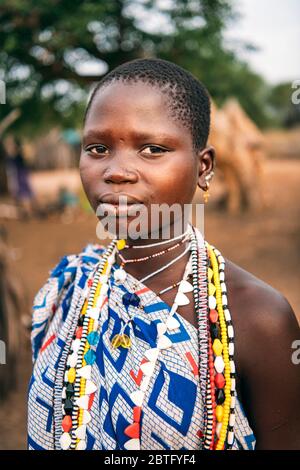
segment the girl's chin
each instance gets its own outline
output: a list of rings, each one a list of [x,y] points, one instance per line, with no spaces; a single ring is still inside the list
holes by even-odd
[[[171,236],[179,235],[185,231],[187,228],[182,226],[182,220],[177,226],[173,220],[167,224],[161,224],[161,221],[156,220],[151,223],[153,221],[147,219],[147,217],[143,218],[142,219],[136,216],[107,216],[103,218],[98,216],[99,223],[97,229],[97,235],[99,239],[106,238],[108,233],[111,239],[115,238],[120,239],[124,239],[130,241],[134,241],[139,239],[144,240],[156,240],[173,238]]]

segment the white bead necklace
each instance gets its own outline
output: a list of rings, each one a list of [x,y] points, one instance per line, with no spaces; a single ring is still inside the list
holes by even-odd
[[[176,237],[158,242],[152,244],[140,245],[125,245],[125,248],[131,248],[136,249],[149,248],[163,245],[169,243],[173,241],[176,241],[182,238],[188,234],[190,229],[189,228],[182,234]]]
[[[178,261],[185,256],[190,249],[190,243],[185,250],[178,256],[157,270],[151,273],[139,280],[139,282],[143,283],[158,274],[165,270],[174,264]],[[113,276],[114,274],[114,279],[116,283],[121,283],[125,281],[127,274],[124,268],[122,267],[115,269]]]

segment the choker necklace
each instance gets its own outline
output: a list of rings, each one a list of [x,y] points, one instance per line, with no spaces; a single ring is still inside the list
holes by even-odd
[[[181,240],[181,241],[170,247],[166,249],[156,253],[146,256],[140,258],[126,259],[125,259],[118,249],[118,255],[120,258],[122,262],[121,267],[125,266],[124,265],[133,263],[146,261],[153,258],[161,256],[175,249],[181,245],[185,242],[187,238],[186,237]]]
[[[140,245],[127,245],[125,241],[124,240],[120,240],[118,241],[119,245],[118,244],[118,249],[126,249],[130,248],[137,249],[147,248],[154,247],[169,243],[173,241],[176,241],[188,235],[190,229],[189,228],[182,234],[173,238],[157,242],[152,244]]]

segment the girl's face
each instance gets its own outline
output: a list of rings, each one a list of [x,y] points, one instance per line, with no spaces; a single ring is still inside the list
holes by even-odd
[[[152,204],[167,204],[171,206],[176,203],[182,206],[191,202],[197,186],[204,184],[204,173],[210,172],[212,165],[212,155],[210,149],[197,153],[193,148],[192,136],[188,129],[172,118],[164,97],[159,90],[141,82],[127,84],[115,82],[99,90],[94,99],[85,122],[80,163],[80,173],[85,192],[95,212],[102,203],[117,204],[119,196],[127,196],[127,203],[142,203],[150,211]],[[117,219],[117,226],[124,223],[121,210]],[[126,223],[131,220],[128,216]]]

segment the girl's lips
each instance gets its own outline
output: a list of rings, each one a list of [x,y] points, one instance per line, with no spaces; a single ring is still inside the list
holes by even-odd
[[[143,207],[145,211],[146,207],[142,203],[138,203],[122,204],[103,202],[99,204],[97,211],[97,215],[104,216],[123,217],[138,216],[143,209]]]
[[[101,195],[98,199],[99,203],[106,203],[111,204],[116,206],[119,205],[123,205],[140,204],[141,202],[140,200],[135,197],[134,196],[121,193],[106,193]]]

